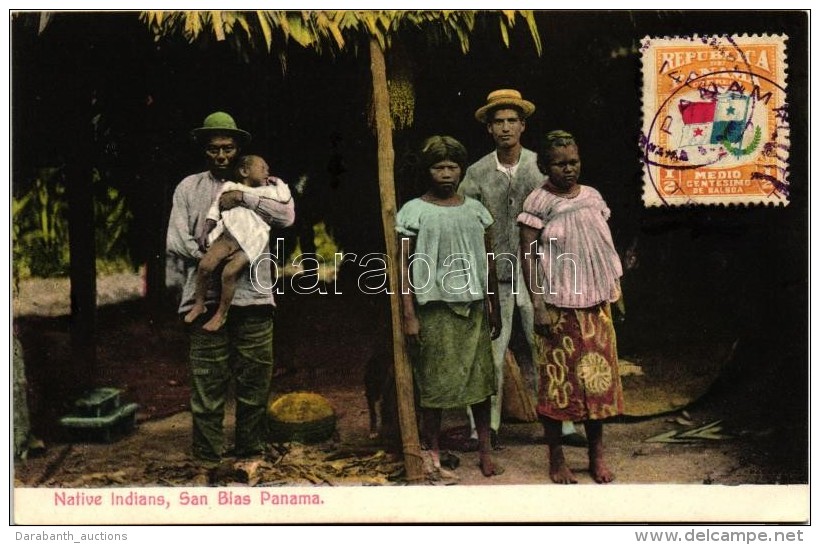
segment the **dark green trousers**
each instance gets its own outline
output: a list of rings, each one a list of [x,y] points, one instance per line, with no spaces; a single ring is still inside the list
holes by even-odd
[[[249,307],[231,307],[227,321],[218,332],[207,332],[200,328],[210,318],[210,312],[202,316],[190,326],[190,358],[192,374],[191,408],[193,420],[193,454],[196,458],[218,461],[224,452],[223,425],[226,399],[232,380],[235,386],[236,414],[235,448],[237,456],[250,455],[260,452],[264,446],[267,435],[267,403],[273,366],[273,332],[272,307],[265,305]]]

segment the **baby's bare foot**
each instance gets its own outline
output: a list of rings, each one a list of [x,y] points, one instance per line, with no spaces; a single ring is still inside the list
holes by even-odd
[[[211,332],[215,332],[219,330],[225,323],[228,316],[217,313],[207,322],[203,325],[202,329]]]
[[[200,315],[204,314],[207,310],[205,306],[196,304],[189,312],[185,315],[184,320],[185,323],[193,323]]]

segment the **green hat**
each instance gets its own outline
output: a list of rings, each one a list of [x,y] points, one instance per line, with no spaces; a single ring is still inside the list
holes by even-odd
[[[193,130],[191,134],[195,139],[200,140],[218,134],[222,134],[234,137],[245,143],[250,142],[252,135],[248,132],[238,128],[232,116],[224,112],[219,111],[210,114],[205,119],[202,127]]]

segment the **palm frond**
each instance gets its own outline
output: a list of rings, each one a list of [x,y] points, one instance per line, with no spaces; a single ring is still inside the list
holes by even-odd
[[[254,44],[263,43],[268,52],[272,51],[278,37],[284,45],[291,40],[302,47],[311,48],[320,53],[328,49],[334,52],[357,46],[353,36],[363,34],[376,41],[384,52],[390,47],[393,39],[406,27],[434,30],[448,41],[457,43],[464,54],[469,51],[471,36],[475,28],[477,12],[469,10],[315,10],[292,11],[274,10],[258,10],[254,12],[230,11],[147,11],[141,13],[140,18],[155,36],[160,37],[181,34],[190,42],[197,41],[206,29],[219,41],[225,40],[228,35],[242,31],[238,43],[254,49]],[[534,14],[531,10],[504,10],[481,12],[485,16],[497,15],[502,42],[510,47],[510,33],[519,17],[525,20],[537,52],[541,55],[542,45]]]

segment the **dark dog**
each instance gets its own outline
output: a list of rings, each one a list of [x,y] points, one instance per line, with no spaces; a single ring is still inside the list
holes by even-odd
[[[398,429],[398,417],[396,409],[396,395],[392,353],[386,346],[375,350],[367,362],[364,379],[365,393],[368,405],[370,438],[375,439],[379,437],[385,438],[389,428]],[[395,411],[395,416],[391,413]]]
[[[370,432],[370,439],[380,439],[388,449],[394,452],[402,452],[401,432],[399,427],[398,408],[392,347],[388,345],[377,348],[367,362],[364,379],[365,393],[368,405]],[[418,399],[414,389],[414,398],[416,410],[417,424],[420,413],[418,409]]]

